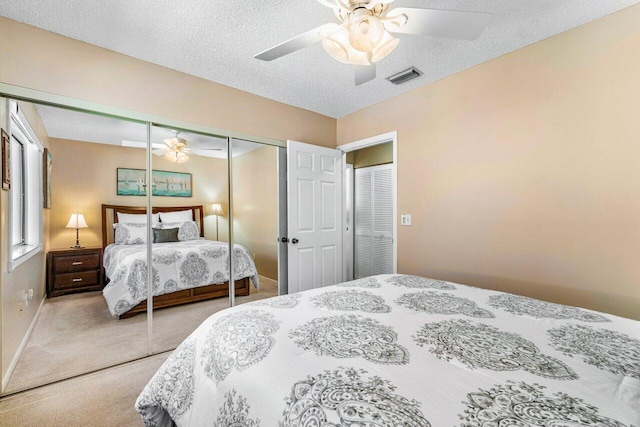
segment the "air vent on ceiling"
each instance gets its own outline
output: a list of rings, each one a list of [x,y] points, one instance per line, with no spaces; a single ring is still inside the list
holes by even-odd
[[[401,84],[418,77],[423,74],[423,73],[414,67],[411,67],[407,69],[393,75],[387,78],[387,80],[396,85]]]

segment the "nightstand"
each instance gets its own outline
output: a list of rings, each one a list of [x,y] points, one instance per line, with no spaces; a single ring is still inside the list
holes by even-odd
[[[103,289],[102,272],[102,248],[69,249],[58,249],[50,250],[47,256],[47,294],[49,298],[72,293],[92,291],[97,291]]]

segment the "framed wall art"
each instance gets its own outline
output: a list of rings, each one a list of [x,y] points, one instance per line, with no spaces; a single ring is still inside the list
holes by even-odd
[[[188,173],[166,171],[152,170],[152,177],[151,181],[152,192],[152,196],[181,197],[192,197],[192,175]],[[117,195],[122,196],[146,196],[146,191],[147,187],[145,170],[141,169],[117,168]]]
[[[43,154],[43,208],[51,209],[51,182],[52,160],[52,156],[50,151],[45,147]]]
[[[10,190],[10,167],[11,163],[10,152],[11,145],[9,136],[3,128],[1,131],[1,141],[2,163],[2,190]]]

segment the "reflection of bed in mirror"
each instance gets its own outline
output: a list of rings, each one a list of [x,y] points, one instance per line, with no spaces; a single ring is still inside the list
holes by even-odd
[[[152,223],[154,230],[154,242],[152,246],[153,290],[153,309],[161,308],[228,296],[229,264],[229,243],[204,239],[203,205],[176,207],[152,207]],[[120,318],[130,317],[147,309],[147,288],[146,207],[110,205],[102,204],[102,239],[104,251],[104,271],[106,284],[103,293],[111,314]],[[258,288],[258,274],[253,261],[244,247],[234,244],[235,296],[245,296],[250,294],[250,282]]]

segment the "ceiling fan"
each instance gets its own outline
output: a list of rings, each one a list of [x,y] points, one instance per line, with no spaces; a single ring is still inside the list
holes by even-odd
[[[164,139],[162,143],[153,142],[151,145],[153,155],[164,156],[168,160],[175,163],[185,163],[189,158],[188,153],[192,153],[200,156],[211,157],[220,157],[213,152],[224,150],[222,148],[196,147],[194,143],[179,137],[179,131],[174,131],[174,138]],[[139,148],[146,148],[146,143],[141,141],[123,140],[121,146]]]
[[[188,146],[187,140],[179,137],[179,131],[176,131],[173,138],[163,139],[164,147],[159,144],[153,144],[154,146],[152,153],[159,156],[163,156],[168,160],[175,163],[185,163],[189,158],[188,153],[192,153],[200,156],[211,157],[218,157],[213,152],[222,150],[222,148],[196,148]],[[155,147],[161,146],[160,148],[155,148]]]
[[[399,7],[388,10],[388,6],[395,0],[316,0],[325,6],[332,8],[341,24],[327,23],[255,55],[257,59],[268,61],[275,59],[320,42],[328,54],[340,62],[353,65],[355,74],[355,81],[357,86],[376,78],[376,63],[391,53],[401,41],[389,33],[400,33],[469,40],[474,40],[480,35],[491,19],[492,15],[487,13]]]

